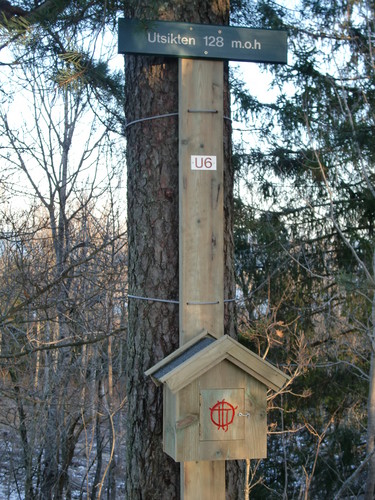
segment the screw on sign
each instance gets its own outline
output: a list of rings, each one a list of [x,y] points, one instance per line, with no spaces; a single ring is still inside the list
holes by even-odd
[[[226,432],[228,431],[228,427],[233,423],[235,412],[238,406],[234,407],[231,403],[226,402],[224,398],[223,400],[217,402],[210,410],[210,417],[213,424],[217,426],[218,429],[222,429]]]

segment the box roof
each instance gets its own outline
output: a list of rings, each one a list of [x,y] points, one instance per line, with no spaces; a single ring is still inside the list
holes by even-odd
[[[173,393],[178,392],[194,380],[225,359],[231,362],[268,387],[277,391],[291,378],[270,363],[266,361],[229,336],[225,335],[217,339],[206,332],[204,332],[184,345],[145,372],[150,375],[157,385],[166,384]]]

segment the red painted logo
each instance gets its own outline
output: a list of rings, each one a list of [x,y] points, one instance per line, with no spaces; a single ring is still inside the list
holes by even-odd
[[[226,432],[228,431],[228,427],[232,424],[234,419],[236,407],[227,402],[223,399],[222,401],[218,401],[210,410],[211,414],[210,415],[211,420],[215,426],[216,425],[218,429],[222,429]]]

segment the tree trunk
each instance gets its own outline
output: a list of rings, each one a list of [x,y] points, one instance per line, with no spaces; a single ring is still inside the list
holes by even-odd
[[[178,163],[177,116],[171,116],[130,125],[127,131],[128,206],[129,293],[139,296],[163,299],[178,299]],[[150,302],[130,298],[126,365],[128,409],[127,422],[126,490],[128,500],[178,498],[179,485],[179,466],[162,451],[162,388],[156,388],[152,381],[144,375],[145,370],[178,347],[178,306],[173,304]],[[177,112],[177,61],[138,57],[127,57],[126,66],[127,122],[157,115]]]
[[[171,58],[132,56],[126,56],[125,61],[127,136],[128,239],[129,251],[128,275],[130,295],[148,298],[178,300],[178,116],[178,84],[177,61]],[[178,347],[178,305],[130,298],[129,302],[126,370],[128,407],[127,417],[126,498],[130,500],[178,499],[180,467],[162,451],[162,389],[155,386],[143,373]],[[182,5],[164,3],[159,13],[155,11],[155,5],[148,0],[127,13],[127,17],[141,18],[145,8],[147,14],[143,17],[203,23],[228,24],[230,2],[219,0],[215,2],[201,1],[186,2]],[[225,298],[233,298],[234,290],[232,220],[232,203],[233,171],[228,163],[225,168],[224,180],[226,190],[225,195]],[[235,335],[234,307],[233,302],[226,305],[226,333]],[[226,119],[225,160],[230,163],[230,122]],[[231,471],[231,498],[239,498],[236,492],[238,466]],[[226,85],[224,108],[229,116],[229,93]],[[145,117],[154,119],[142,121]]]
[[[19,423],[19,431],[22,445],[23,455],[23,461],[25,472],[25,494],[29,500],[34,499],[34,493],[32,481],[32,476],[33,470],[32,465],[32,451],[29,444],[28,433],[26,422],[26,414],[21,397],[18,378],[14,370],[10,368],[9,373],[10,377],[14,385],[15,400],[16,400]]]
[[[371,500],[374,498],[375,488],[375,293],[372,300],[372,330],[370,336],[369,334],[371,345],[371,358],[369,378],[368,409],[367,436],[367,455],[372,455],[369,462],[368,468],[366,485],[365,500]],[[375,276],[375,248],[373,254],[373,267],[372,265],[373,276]]]
[[[90,500],[97,500],[98,488],[100,484],[102,470],[103,454],[103,443],[104,437],[101,431],[101,416],[103,413],[103,393],[102,388],[101,373],[99,373],[98,389],[97,398],[97,409],[95,423],[96,450],[96,467],[92,490]]]
[[[367,437],[367,455],[372,454],[368,467],[366,486],[365,500],[373,500],[375,491],[375,452],[374,454],[375,446],[375,365],[374,346],[372,346],[371,353],[371,364],[369,378],[368,412]]]
[[[224,311],[224,333],[236,339],[237,335],[236,306],[234,301],[235,295],[234,247],[233,230],[233,214],[234,210],[233,204],[234,200],[233,196],[234,172],[232,161],[232,142],[231,138],[232,130],[230,118],[231,113],[230,109],[229,76],[228,65],[224,64],[224,71],[224,162],[225,166],[224,171],[224,300],[226,300]],[[242,497],[244,489],[245,479],[245,461],[226,461],[226,500],[237,500]]]

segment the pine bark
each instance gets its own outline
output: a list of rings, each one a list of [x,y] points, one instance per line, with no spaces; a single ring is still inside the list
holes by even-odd
[[[372,345],[371,356],[371,365],[369,379],[368,409],[367,439],[367,456],[372,455],[369,461],[367,476],[365,495],[365,500],[371,500],[374,498],[375,488],[375,363],[374,348]]]
[[[146,298],[178,299],[178,142],[177,115],[136,123],[129,126],[127,131],[128,207],[128,236],[129,254],[128,271],[129,293]],[[179,466],[162,451],[162,389],[157,387],[143,374],[147,369],[178,347],[178,305],[134,299],[129,299],[128,319],[127,362],[126,366],[128,411],[127,418],[126,492],[129,500],[178,498],[179,484]],[[130,56],[126,58],[126,110],[128,122],[158,115],[177,112],[177,61]]]
[[[155,57],[126,56],[125,61],[127,140],[128,239],[129,251],[128,274],[129,294],[147,298],[178,299],[178,116],[173,114],[178,112],[178,65],[175,59]],[[178,347],[178,305],[129,298],[126,372],[128,409],[127,414],[126,495],[127,500],[176,499],[180,497],[180,465],[168,457],[162,450],[162,389],[157,387],[143,374],[147,369]],[[155,5],[150,2],[137,3],[137,7],[126,13],[128,17],[141,17],[204,23],[228,24],[230,2],[219,0],[215,2],[190,2],[165,6],[155,14]],[[233,185],[233,172],[230,161],[230,121],[226,119],[224,144],[225,166],[224,180],[225,184],[225,298],[233,298],[234,290],[232,219]],[[227,303],[225,317],[227,334],[235,335],[234,303]],[[238,468],[232,466],[229,498],[238,498]],[[227,85],[225,108],[229,117],[229,93]],[[142,120],[167,114],[172,116]]]
[[[374,498],[375,488],[375,293],[372,299],[372,331],[369,336],[371,343],[371,349],[368,398],[368,411],[367,434],[367,455],[371,456],[368,467],[365,493],[364,500],[370,500]],[[373,252],[373,264],[372,268],[373,276],[375,276],[375,249]]]

